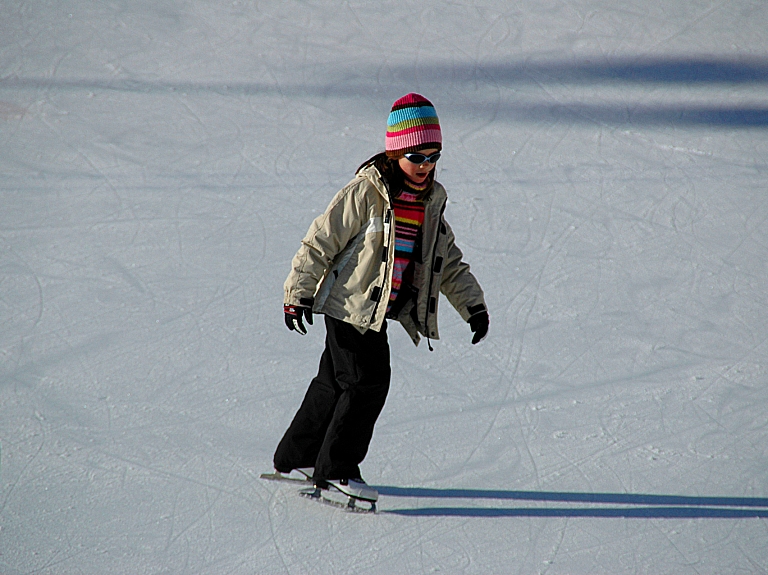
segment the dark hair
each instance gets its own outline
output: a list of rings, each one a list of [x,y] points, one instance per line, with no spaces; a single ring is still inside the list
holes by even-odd
[[[364,168],[373,165],[379,171],[391,197],[396,199],[401,193],[405,185],[405,176],[400,167],[397,159],[389,158],[385,152],[380,152],[367,160],[359,166],[355,173],[359,172]],[[425,200],[430,194],[433,188],[434,180],[434,170],[431,170],[428,177],[429,184],[426,190],[420,195],[420,199]]]

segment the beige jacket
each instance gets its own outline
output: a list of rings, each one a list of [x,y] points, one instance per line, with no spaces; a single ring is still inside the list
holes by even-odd
[[[314,311],[355,325],[363,332],[368,329],[379,331],[384,323],[387,304],[389,300],[395,251],[394,214],[386,187],[377,169],[371,165],[362,169],[350,183],[337,193],[324,213],[313,221],[292,263],[292,268],[284,286],[286,304],[298,305],[301,298],[315,298]],[[472,315],[486,309],[483,291],[462,258],[462,252],[455,244],[453,232],[443,216],[448,195],[442,185],[435,182],[433,191],[425,203],[425,218],[422,230],[422,248],[420,254],[414,254],[416,265],[413,284],[417,291],[416,302],[409,301],[396,318],[418,346],[420,334],[432,339],[439,339],[437,316],[439,293],[443,293],[466,322]]]

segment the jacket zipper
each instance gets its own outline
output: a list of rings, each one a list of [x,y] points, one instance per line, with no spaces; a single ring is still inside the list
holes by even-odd
[[[428,321],[430,313],[430,307],[432,296],[432,292],[435,273],[434,272],[434,259],[436,255],[437,246],[439,242],[443,215],[446,208],[446,203],[443,203],[439,213],[436,237],[431,254],[432,258],[430,262],[430,280],[428,289],[426,311],[425,316],[424,327],[427,334],[428,350],[434,351],[430,341]]]
[[[387,280],[388,268],[389,257],[388,259],[389,246],[392,242],[391,233],[391,228],[392,210],[388,208],[384,217],[384,228],[383,233],[385,242],[382,248],[382,259],[385,263],[384,272],[382,277],[384,284]],[[371,315],[371,323],[374,322],[379,303],[383,295],[383,285],[374,289],[379,293]]]

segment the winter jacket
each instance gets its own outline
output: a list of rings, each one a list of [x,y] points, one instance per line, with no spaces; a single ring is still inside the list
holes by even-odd
[[[324,213],[313,221],[292,263],[292,268],[284,286],[286,304],[298,305],[302,298],[315,298],[314,311],[355,325],[362,332],[368,329],[379,331],[383,325],[390,296],[392,272],[395,255],[395,236],[394,213],[387,188],[378,171],[372,164],[360,170],[354,179],[336,194]],[[443,293],[466,322],[472,315],[486,310],[483,292],[456,244],[453,232],[443,216],[448,197],[443,186],[435,181],[433,190],[426,200],[421,246],[414,251],[415,267],[413,285],[416,291],[396,317],[418,346],[420,334],[432,339],[439,339],[437,317],[439,293]]]

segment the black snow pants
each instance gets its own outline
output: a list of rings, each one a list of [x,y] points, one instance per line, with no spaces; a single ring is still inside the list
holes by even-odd
[[[354,326],[325,315],[326,333],[326,346],[320,362],[318,374],[311,382],[303,401],[291,424],[276,449],[274,463],[276,470],[284,472],[303,467],[314,467],[314,478],[323,480],[361,477],[359,464],[366,456],[376,421],[384,405],[389,388],[391,371],[389,347],[385,323],[380,332],[369,330],[363,335]]]

